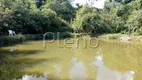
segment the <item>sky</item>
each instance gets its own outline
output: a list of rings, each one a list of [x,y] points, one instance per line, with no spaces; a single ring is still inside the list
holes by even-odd
[[[73,7],[78,7],[76,5],[77,3],[81,5],[84,5],[88,3],[91,7],[94,7],[99,9],[103,9],[104,7],[105,0],[72,0],[71,4],[72,4]]]

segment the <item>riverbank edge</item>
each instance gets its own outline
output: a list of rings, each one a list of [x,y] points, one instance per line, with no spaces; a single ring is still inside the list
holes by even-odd
[[[101,34],[97,36],[99,37],[97,38],[101,39],[114,40],[118,40],[122,42],[138,42],[142,43],[142,35],[134,36],[136,35],[129,35],[131,36],[124,34]]]
[[[0,47],[12,45],[22,43],[26,41],[28,41],[35,40],[33,41],[39,40],[43,40],[44,38],[44,34],[18,34],[13,36],[5,35],[0,36]],[[59,39],[68,38],[68,37],[72,37],[70,33],[60,33],[59,35]],[[50,35],[46,35],[45,39],[48,40],[49,39],[53,39],[53,35],[51,33]],[[55,39],[57,39],[57,35],[59,34],[55,33],[54,32]]]
[[[118,40],[122,42],[138,42],[142,43],[142,37],[141,35],[137,36],[131,36],[124,34],[95,34],[81,33],[60,33],[59,38],[62,39],[67,38],[78,37],[87,36],[91,37],[95,37],[102,40]],[[4,36],[0,36],[0,46],[7,46],[15,44],[21,43],[25,41],[36,40],[43,40],[43,35],[45,34],[19,34],[15,36],[10,36],[6,35]],[[48,38],[48,39],[52,39],[53,37],[53,35],[49,35]],[[59,34],[55,33],[55,35],[57,40],[57,35]]]

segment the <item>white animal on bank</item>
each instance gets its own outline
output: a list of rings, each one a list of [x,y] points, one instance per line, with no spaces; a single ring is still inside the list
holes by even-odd
[[[103,57],[99,55],[99,56],[96,57],[96,60],[93,64],[97,66],[98,68],[97,76],[97,80],[133,80],[134,78],[134,71],[128,71],[123,73],[116,71],[111,70],[108,68],[104,66],[103,61]]]
[[[11,36],[16,35],[15,31],[11,30],[8,30],[9,34],[9,36]]]

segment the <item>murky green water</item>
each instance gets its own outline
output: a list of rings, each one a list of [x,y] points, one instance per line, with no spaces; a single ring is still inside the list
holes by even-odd
[[[1,68],[2,74],[1,76],[5,77],[14,78],[19,78],[26,74],[34,74],[41,75],[46,72],[47,72],[49,76],[48,75],[49,80],[54,80],[58,79],[63,80],[133,80],[133,75],[127,72],[131,71],[135,72],[134,76],[134,80],[141,80],[142,78],[142,45],[137,43],[138,44],[128,43],[124,43],[117,41],[99,41],[99,46],[96,48],[91,48],[87,46],[87,48],[84,48],[84,42],[80,41],[79,47],[75,49],[75,44],[67,44],[73,48],[65,48],[67,47],[60,48],[57,44],[57,40],[53,43],[47,43],[46,47],[47,48],[43,49],[43,41],[31,41],[21,44],[8,47],[4,47],[0,49],[1,59],[7,59],[6,63],[0,64],[5,66]],[[95,58],[99,55],[103,55],[103,59],[101,60]],[[61,40],[60,46],[63,46],[63,40]],[[121,79],[125,77],[127,77],[127,79]],[[96,41],[95,41],[91,44],[95,44]],[[3,68],[9,66],[10,63],[10,67],[6,68]],[[6,70],[8,71],[3,71]]]

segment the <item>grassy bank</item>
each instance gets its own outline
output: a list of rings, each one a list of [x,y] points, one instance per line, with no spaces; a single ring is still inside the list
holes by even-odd
[[[0,36],[0,46],[6,46],[15,44],[25,42],[23,41],[36,40],[43,40],[43,35],[45,34],[18,34],[14,36],[7,36],[9,35],[5,36]],[[72,37],[71,34],[67,33],[60,33],[59,36],[60,39],[70,37]],[[46,38],[44,39],[53,39],[53,35],[46,35]],[[55,39],[57,39],[57,35],[59,34],[55,33],[54,32]]]
[[[133,42],[138,42],[142,43],[142,36],[141,35],[135,36],[137,35],[131,35],[131,36],[124,34],[96,34],[98,35],[92,34],[92,36],[97,37],[100,39],[107,40],[116,40],[123,41],[123,40],[120,39],[123,38],[128,38],[129,36],[130,40],[128,41]],[[124,42],[125,42],[126,41],[124,41]]]
[[[137,35],[131,35],[131,36],[124,34],[95,34],[81,33],[71,33],[72,36],[78,36],[76,37],[86,36],[95,37],[99,39],[106,40],[117,40],[121,41],[121,38],[128,38],[129,36],[130,40],[128,41],[133,42],[142,42],[142,36],[140,35],[135,36]]]
[[[15,36],[0,36],[0,46],[6,46],[14,44],[21,43],[24,41],[33,40],[43,40],[43,35],[45,34],[23,34],[25,35],[21,34],[19,34]],[[98,39],[109,40],[120,40],[121,37],[125,37],[123,38],[128,37],[130,36],[123,34],[95,34],[81,33],[60,33],[59,35],[59,39],[61,39],[71,37],[80,37],[84,36],[97,37]],[[140,36],[135,36],[133,35],[129,37],[131,38],[130,41],[133,42],[142,42],[142,36],[138,35]],[[48,35],[47,34],[46,39],[52,39],[53,37],[53,35]],[[55,39],[57,39],[57,35],[59,34],[55,33]]]
[[[37,40],[42,39],[42,34],[34,34],[30,35],[30,34],[25,35],[21,34],[17,34],[19,35],[11,36],[0,36],[0,46],[5,46],[14,44],[24,42],[22,41],[33,40]]]

